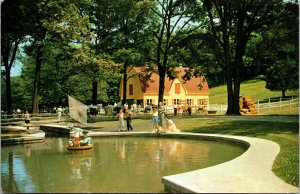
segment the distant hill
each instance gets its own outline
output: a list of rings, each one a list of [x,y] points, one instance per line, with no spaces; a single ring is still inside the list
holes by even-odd
[[[265,88],[265,81],[258,79],[255,79],[251,80],[245,81],[241,83],[240,95],[247,96],[251,97],[252,98],[254,102],[258,100],[281,97],[281,91],[271,91]],[[221,86],[210,88],[209,104],[227,104],[227,90],[226,85]],[[286,96],[293,96],[298,98],[299,94],[299,90],[293,91],[288,91],[286,92]]]

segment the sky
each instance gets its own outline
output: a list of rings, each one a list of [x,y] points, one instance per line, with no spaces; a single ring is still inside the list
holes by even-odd
[[[19,61],[15,61],[15,62],[11,70],[11,77],[18,76],[22,73],[21,72],[22,65]]]

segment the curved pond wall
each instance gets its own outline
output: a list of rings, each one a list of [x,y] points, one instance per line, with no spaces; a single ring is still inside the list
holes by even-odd
[[[158,135],[154,133],[140,132],[91,132],[90,136],[100,136],[104,137],[115,136],[147,136],[151,137],[158,136],[162,137],[179,138],[201,139],[217,141],[224,141],[233,142],[248,147],[248,150],[237,158],[221,164],[202,169],[170,176],[162,177],[162,181],[165,186],[165,191],[177,192],[181,193],[185,192],[206,193],[229,193],[233,192],[238,193],[299,193],[299,188],[286,183],[272,172],[272,166],[276,157],[280,150],[280,146],[274,142],[262,139],[246,137],[225,135],[207,134],[183,133],[178,133],[162,134]]]

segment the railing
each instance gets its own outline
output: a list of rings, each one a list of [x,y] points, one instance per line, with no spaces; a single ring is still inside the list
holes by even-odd
[[[295,107],[299,107],[299,99],[297,98],[295,99],[292,97],[288,98],[270,98],[262,100],[258,100],[258,101],[254,103],[257,112],[263,111],[266,110],[277,109],[281,110],[284,107],[288,107],[290,108]],[[227,110],[227,104],[211,104],[207,106],[207,110],[215,110],[217,114],[225,114]]]
[[[281,110],[283,106],[284,107],[288,107],[291,108],[295,106],[298,107],[299,105],[299,99],[295,99],[292,97],[290,98],[271,98],[263,100],[258,100],[255,104],[255,105],[257,112],[259,112],[263,110],[268,110],[276,108],[277,109]]]

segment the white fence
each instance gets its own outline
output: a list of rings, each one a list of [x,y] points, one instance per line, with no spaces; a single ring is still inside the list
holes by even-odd
[[[256,108],[257,112],[264,111],[268,111],[274,109],[280,110],[284,107],[288,107],[290,108],[295,107],[299,107],[299,98],[295,99],[292,97],[290,98],[271,98],[263,100],[259,100],[256,102],[254,104]],[[218,112],[215,114],[225,114],[227,110],[227,104],[210,104],[207,106],[207,110],[214,110]]]
[[[265,100],[258,100],[255,104],[256,110],[259,112],[265,110],[277,109],[281,110],[283,106],[284,107],[288,107],[291,108],[297,106],[295,107],[299,107],[299,99],[295,99],[292,97],[290,98],[280,98],[274,99],[270,98]]]

